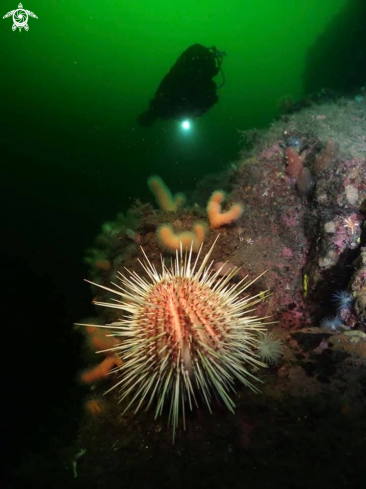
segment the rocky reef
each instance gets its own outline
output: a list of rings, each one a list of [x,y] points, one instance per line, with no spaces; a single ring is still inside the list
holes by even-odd
[[[57,471],[60,479],[98,488],[121,479],[123,487],[196,487],[199,479],[199,487],[241,487],[245,483],[267,488],[278,487],[344,487],[357,484],[362,471],[365,447],[366,366],[366,102],[362,99],[341,99],[327,104],[317,103],[275,121],[267,130],[254,130],[242,132],[243,148],[238,161],[231,163],[224,172],[207,176],[193,191],[186,192],[187,203],[173,210],[157,209],[152,204],[137,202],[128,214],[106,224],[87,256],[90,278],[99,285],[108,286],[125,267],[140,275],[141,246],[155,267],[171,260],[173,250],[159,239],[159,229],[169,223],[171,233],[191,232],[198,219],[202,224],[202,254],[208,251],[219,234],[212,256],[214,271],[238,266],[233,284],[246,276],[253,279],[265,272],[251,287],[251,295],[269,290],[269,298],[256,304],[253,315],[271,317],[270,331],[282,342],[280,361],[254,373],[262,381],[261,394],[255,394],[242,386],[237,387],[235,415],[229,413],[218,399],[213,400],[212,417],[203,406],[186,414],[187,429],[178,428],[174,448],[164,413],[156,420],[151,412],[122,414],[117,394],[107,394],[101,401],[100,394],[109,387],[109,379],[92,387],[77,439],[72,447],[58,451],[57,458],[65,460],[56,469],[49,461],[49,472]],[[240,214],[217,227],[210,225],[208,206],[213,192],[223,188],[230,192],[221,213],[240,205]],[[119,315],[109,308],[90,321],[97,325],[117,321]],[[93,288],[96,301],[107,301],[110,293]],[[226,467],[217,483],[217,467]],[[113,371],[109,376],[116,382],[119,374]],[[100,361],[94,354],[89,363]]]

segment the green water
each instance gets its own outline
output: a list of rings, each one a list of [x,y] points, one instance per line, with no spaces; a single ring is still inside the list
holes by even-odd
[[[120,1],[40,2],[36,0],[24,6],[35,12],[39,19],[29,19],[29,32],[11,32],[11,18],[1,21],[1,45],[6,47],[1,58],[1,78],[2,108],[8,141],[18,141],[15,155],[23,171],[29,171],[26,159],[32,158],[32,169],[42,180],[42,187],[55,174],[74,196],[76,182],[85,198],[106,199],[114,208],[117,202],[124,206],[130,198],[146,194],[146,178],[152,172],[158,172],[166,178],[176,178],[178,171],[183,188],[209,171],[215,171],[238,155],[238,130],[268,124],[277,113],[277,103],[282,96],[290,94],[296,99],[302,96],[302,73],[307,49],[345,2],[341,0],[305,0],[289,1],[259,0],[255,2],[188,0],[184,2],[151,1],[135,2]],[[196,121],[194,130],[187,138],[174,123],[159,124],[149,130],[136,126],[135,117],[146,105],[161,79],[182,51],[195,42],[216,46],[228,53],[223,64],[227,85],[219,92],[220,102],[201,119]],[[4,12],[15,7],[15,2],[2,2]],[[65,172],[72,172],[72,177],[66,177]]]
[[[56,404],[61,420],[70,406],[70,397],[78,362],[78,346],[71,330],[72,323],[89,313],[89,289],[82,280],[86,273],[82,260],[84,249],[91,244],[102,222],[128,207],[137,198],[153,201],[146,184],[148,175],[158,172],[174,190],[188,190],[205,174],[219,171],[236,158],[240,149],[238,129],[266,126],[277,115],[279,98],[291,94],[296,100],[303,96],[303,75],[307,51],[347,0],[242,0],[212,1],[193,0],[170,2],[159,0],[86,2],[25,0],[24,7],[39,16],[28,20],[29,31],[12,31],[12,18],[0,19],[0,103],[1,125],[0,137],[2,216],[1,251],[4,263],[3,278],[6,288],[4,317],[10,365],[14,366],[11,346],[17,345],[19,367],[15,385],[22,387],[14,414],[18,416],[21,439],[33,446],[42,446],[58,424],[48,415]],[[197,42],[227,51],[223,66],[227,82],[219,92],[220,102],[200,119],[195,120],[193,130],[187,134],[182,133],[177,123],[159,121],[150,129],[140,128],[135,121],[138,113],[145,109],[160,81],[181,53],[190,45]],[[17,6],[17,0],[1,1],[1,17]],[[42,424],[42,433],[33,440],[32,432],[37,423]],[[24,413],[22,406],[29,398],[34,401]]]

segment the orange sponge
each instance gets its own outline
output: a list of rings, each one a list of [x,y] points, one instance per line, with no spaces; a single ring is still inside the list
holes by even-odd
[[[209,200],[207,206],[207,211],[211,229],[216,229],[237,219],[240,217],[243,211],[243,206],[240,204],[233,204],[229,210],[223,213],[221,211],[221,204],[225,198],[225,194],[222,190],[214,191]]]

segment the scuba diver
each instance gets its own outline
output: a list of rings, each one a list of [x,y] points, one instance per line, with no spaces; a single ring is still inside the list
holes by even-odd
[[[140,114],[137,119],[138,123],[145,127],[149,127],[159,118],[165,120],[191,118],[201,116],[211,108],[218,100],[216,90],[224,85],[225,79],[221,67],[223,57],[227,54],[214,47],[208,48],[198,44],[193,44],[184,51],[166,76],[162,80],[155,94],[154,98],[149,101],[149,108]],[[219,88],[212,79],[221,71],[223,82]]]

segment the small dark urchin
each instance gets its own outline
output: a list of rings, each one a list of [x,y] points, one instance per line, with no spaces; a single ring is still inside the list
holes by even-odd
[[[115,369],[122,377],[108,392],[116,387],[120,388],[120,400],[129,399],[126,409],[135,404],[135,412],[143,406],[155,405],[155,417],[161,414],[165,404],[169,403],[169,417],[175,433],[181,411],[184,425],[186,405],[191,409],[197,402],[197,397],[201,397],[211,412],[210,406],[212,395],[220,397],[231,412],[236,407],[231,397],[236,379],[253,390],[258,390],[251,381],[259,381],[251,371],[254,368],[267,366],[258,359],[258,333],[266,329],[261,319],[252,314],[253,306],[264,299],[266,291],[253,296],[243,295],[244,291],[256,280],[250,281],[246,277],[236,284],[230,283],[238,268],[232,269],[228,275],[220,276],[221,269],[216,272],[212,271],[212,262],[208,264],[215,242],[199,266],[200,251],[194,260],[191,251],[187,253],[180,250],[168,269],[163,261],[159,273],[144,253],[145,259],[141,264],[147,275],[147,279],[134,272],[129,272],[129,277],[119,274],[120,285],[114,289],[94,284],[118,296],[112,303],[96,302],[97,305],[113,308],[125,313],[118,321],[106,326],[121,342],[110,350],[119,355],[123,364]]]

